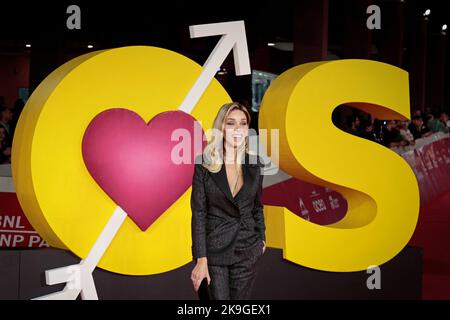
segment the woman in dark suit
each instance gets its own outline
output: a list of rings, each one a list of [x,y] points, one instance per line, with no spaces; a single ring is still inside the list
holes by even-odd
[[[265,250],[265,224],[261,197],[263,178],[263,165],[258,155],[249,152],[249,142],[248,135],[250,120],[250,115],[245,107],[237,103],[230,103],[221,107],[214,121],[211,138],[202,155],[196,158],[191,197],[192,221],[192,253],[196,265],[191,274],[194,289],[197,291],[203,279],[207,280],[213,299],[249,299],[256,271],[256,265]]]

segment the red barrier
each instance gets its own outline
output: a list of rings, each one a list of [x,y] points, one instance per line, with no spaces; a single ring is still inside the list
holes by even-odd
[[[422,206],[427,204],[450,189],[450,138],[447,137],[420,147],[417,147],[413,150],[403,153],[402,156],[410,165],[416,176],[418,181]]]
[[[48,247],[46,243],[31,226],[23,212],[20,206],[15,193],[0,193],[0,247],[31,248]]]

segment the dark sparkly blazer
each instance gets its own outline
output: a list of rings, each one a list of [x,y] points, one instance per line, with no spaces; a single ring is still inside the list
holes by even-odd
[[[218,173],[210,173],[202,164],[202,154],[196,158],[192,187],[191,202],[192,218],[191,222],[192,240],[192,255],[194,260],[200,257],[207,257],[209,264],[227,265],[232,263],[238,232],[243,225],[246,232],[255,233],[260,240],[265,240],[265,225],[261,198],[263,179],[263,164],[260,157],[246,152],[242,168],[244,184],[234,198],[228,185],[225,164]]]

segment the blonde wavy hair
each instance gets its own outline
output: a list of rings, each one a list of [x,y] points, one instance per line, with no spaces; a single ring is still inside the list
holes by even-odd
[[[214,120],[212,129],[212,135],[210,140],[203,151],[203,166],[212,173],[218,172],[221,170],[224,160],[223,156],[225,140],[224,135],[225,121],[228,115],[234,110],[238,110],[243,111],[246,117],[248,126],[250,126],[251,118],[247,108],[236,102],[232,102],[224,105],[220,108]],[[245,138],[245,143],[240,144],[238,151],[238,159],[243,159],[245,153],[249,153],[249,138],[248,134]]]

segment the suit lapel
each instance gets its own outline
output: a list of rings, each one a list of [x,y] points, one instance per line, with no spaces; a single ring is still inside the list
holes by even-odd
[[[234,204],[247,190],[251,182],[250,179],[251,177],[248,171],[249,169],[249,158],[247,153],[245,153],[245,160],[242,166],[242,170],[244,179],[244,183],[243,185],[234,198],[233,197],[227,180],[226,169],[225,164],[223,164],[220,171],[216,173],[209,173],[219,188],[227,198]]]

